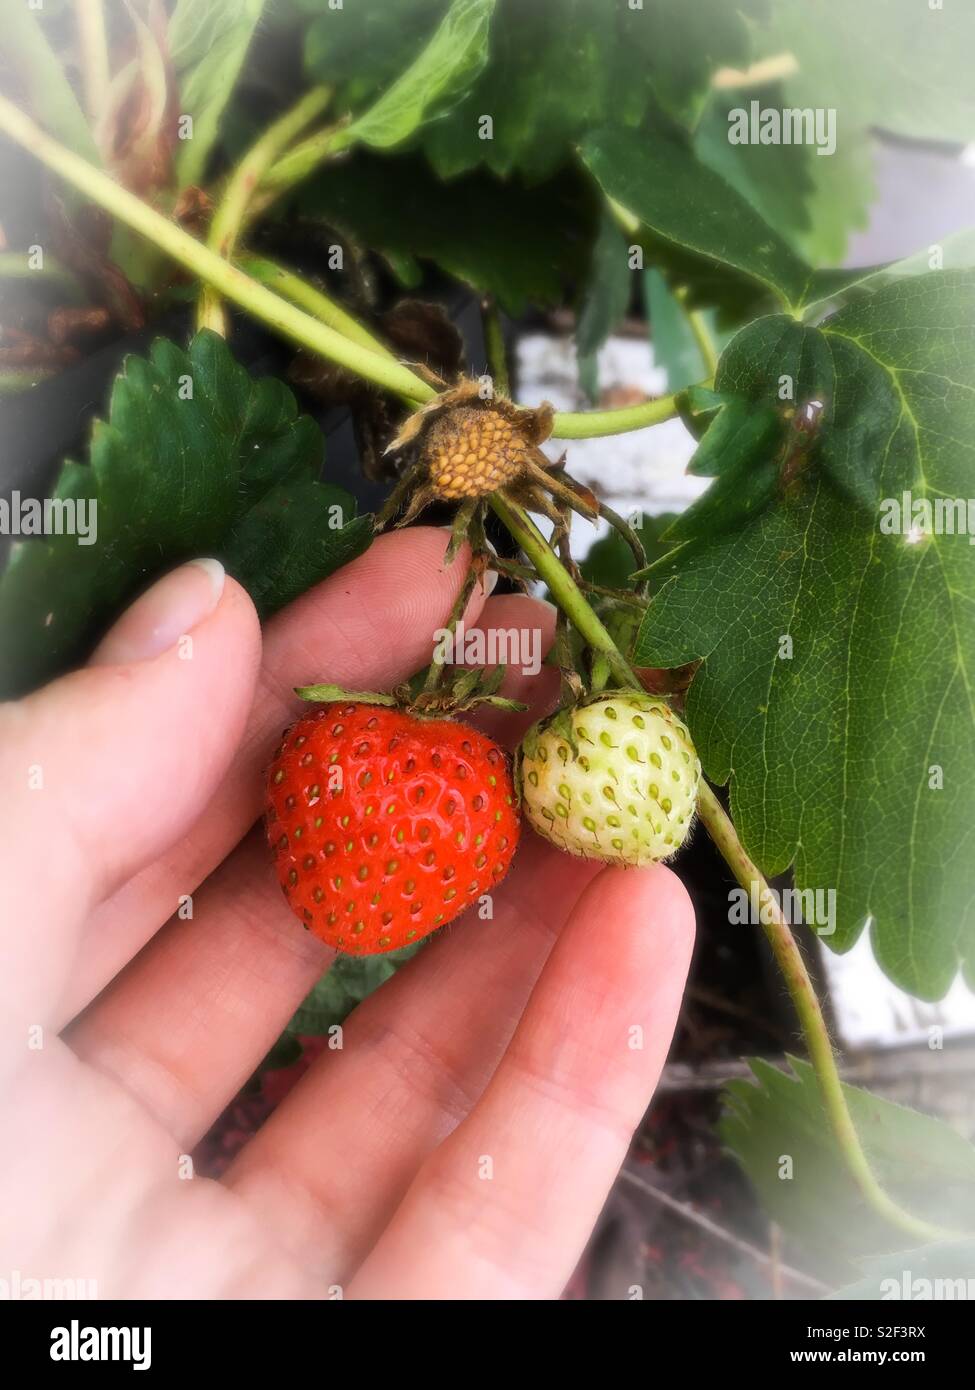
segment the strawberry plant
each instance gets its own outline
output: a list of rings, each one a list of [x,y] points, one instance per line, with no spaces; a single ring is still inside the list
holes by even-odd
[[[954,1271],[975,1261],[975,1149],[947,1126],[844,1084],[806,957],[770,879],[790,871],[802,901],[836,900],[826,948],[846,952],[865,932],[888,979],[917,1000],[940,1000],[958,975],[975,987],[972,844],[975,729],[975,555],[967,529],[975,452],[975,242],[965,231],[883,265],[845,268],[846,243],[867,222],[878,128],[904,142],[972,142],[975,112],[966,68],[975,19],[961,7],[789,0],[344,0],[100,0],[34,5],[10,0],[0,63],[0,157],[5,183],[1,381],[5,396],[58,388],[59,376],[126,335],[137,335],[78,458],[62,462],[50,500],[98,506],[98,544],[27,528],[0,580],[4,696],[21,695],[81,660],[147,580],[198,554],[216,555],[268,616],[368,549],[375,534],[429,514],[451,527],[448,559],[469,546],[470,574],[444,630],[455,636],[476,581],[491,570],[518,588],[544,587],[558,608],[559,706],[526,734],[513,759],[468,723],[476,706],[502,703],[499,664],[447,671],[438,656],[404,690],[354,693],[326,684],[306,690],[310,713],[286,733],[268,775],[268,837],[282,887],[300,922],[343,953],[291,1029],[323,1031],[394,969],[398,956],[490,892],[516,854],[520,820],[568,853],[631,866],[676,857],[689,834],[708,835],[751,902],[789,994],[809,1058],[729,1086],[721,1132],[779,1225],[822,1248],[834,1280],[870,1293],[889,1254],[910,1248],[919,1268]],[[696,443],[689,471],[710,484],[679,516],[623,517],[573,474],[573,443],[645,431],[681,419]],[[508,327],[543,311],[573,323],[581,410],[519,402]],[[626,316],[646,318],[668,393],[616,405],[599,402],[599,350]],[[377,513],[357,515],[358,480],[334,481],[311,408],[346,411]],[[479,305],[485,361],[472,361],[441,303],[462,292]],[[585,560],[572,551],[576,515],[608,532]]]

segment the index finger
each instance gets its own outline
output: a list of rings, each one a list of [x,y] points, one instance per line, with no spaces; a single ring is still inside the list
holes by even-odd
[[[295,719],[303,706],[293,687],[326,680],[354,689],[391,688],[430,661],[435,631],[443,625],[466,574],[470,553],[463,547],[448,570],[443,564],[448,538],[441,529],[417,528],[380,536],[366,552],[276,616],[266,628],[255,700],[235,760],[200,819],[167,853],[120,888],[90,916],[85,947],[62,1008],[64,1022],[88,1004],[231,851],[260,815],[263,793],[262,775],[283,729]],[[486,593],[477,588],[465,616],[472,622],[479,612]]]

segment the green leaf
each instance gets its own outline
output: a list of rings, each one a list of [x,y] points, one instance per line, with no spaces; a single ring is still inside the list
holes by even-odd
[[[305,215],[322,218],[352,240],[378,251],[396,270],[416,257],[435,262],[448,274],[481,292],[494,294],[507,312],[516,317],[529,305],[542,306],[560,302],[566,283],[585,277],[597,218],[586,186],[573,171],[529,189],[517,176],[505,184],[485,173],[473,173],[446,185],[433,175],[425,160],[414,156],[382,157],[361,151],[349,161],[317,174],[301,192],[300,205]]]
[[[828,1300],[911,1300],[970,1300],[975,1286],[975,1239],[969,1240],[940,1242],[925,1246],[898,1251],[892,1254],[861,1259],[855,1261],[863,1277],[828,1296]]]
[[[355,517],[353,499],[341,488],[304,477],[271,487],[240,520],[228,536],[221,556],[229,572],[244,584],[262,615],[273,613],[366,550],[374,536],[370,517]]]
[[[691,125],[700,110],[713,71],[722,64],[746,62],[751,42],[741,11],[751,6],[712,0],[676,5],[673,0],[647,0],[639,10],[623,3],[606,6],[584,0],[499,0],[491,28],[490,61],[478,82],[447,119],[424,133],[424,147],[437,169],[447,179],[483,163],[503,177],[518,169],[529,178],[546,178],[567,161],[584,132],[607,122],[638,126],[651,106],[660,106],[674,119]],[[490,138],[483,138],[480,120],[486,113],[494,122]]]
[[[179,143],[175,162],[179,187],[199,184],[203,179],[209,154],[217,138],[221,117],[235,86],[264,6],[264,0],[178,0],[167,29],[169,49],[179,88],[180,113],[193,118],[193,137]]]
[[[381,88],[387,87],[399,77],[415,59],[442,18],[447,7],[447,0],[358,0],[339,9],[328,9],[318,0],[301,0],[301,7],[315,17],[305,37],[304,59],[307,72],[314,81],[336,87],[338,109],[357,110]]]
[[[725,406],[711,424],[688,467],[690,473],[700,476],[717,475],[711,486],[680,515],[665,533],[663,539],[672,545],[694,542],[704,543],[742,526],[770,503],[776,494],[778,479],[778,453],[776,446],[783,433],[782,420],[773,410],[755,410],[745,401],[734,401]]]
[[[576,134],[603,109],[604,97],[599,50],[606,27],[595,27],[592,7],[575,0],[535,0],[527,6],[514,0],[499,0],[491,28],[489,64],[484,74],[447,120],[425,133],[423,143],[430,160],[443,178],[451,179],[484,163],[502,178],[519,168],[532,179],[548,176],[564,162]],[[487,114],[493,123],[489,138],[482,138],[481,118]]]
[[[42,127],[72,151],[96,166],[101,167],[101,159],[91,131],[64,68],[49,44],[37,14],[24,3],[16,3],[4,7],[4,59],[17,74],[18,81],[25,91],[28,105]]]
[[[287,1026],[290,1034],[323,1035],[332,1027],[342,1023],[352,1010],[396,973],[397,969],[421,949],[425,942],[379,955],[359,957],[339,955],[306,997]]]
[[[594,247],[590,273],[578,318],[576,332],[576,348],[580,380],[589,399],[594,400],[598,394],[596,358],[599,350],[626,314],[632,288],[632,272],[629,266],[627,243],[615,220],[608,210],[603,210],[599,233]]]
[[[147,584],[175,563],[213,554],[252,592],[261,614],[269,613],[367,547],[371,531],[368,519],[354,519],[354,501],[339,489],[316,482],[322,456],[322,436],[312,420],[298,415],[292,395],[276,380],[253,381],[217,335],[205,332],[196,336],[187,353],[163,338],[154,343],[148,359],[129,357],[113,388],[108,422],[95,421],[88,464],[66,463],[54,496],[97,504],[94,544],[79,544],[80,537],[68,533],[28,539],[16,546],[0,583],[0,631],[7,661],[0,683],[5,696],[37,686],[84,656],[121,609]]]
[[[812,265],[840,265],[845,258],[851,233],[868,229],[872,209],[879,192],[874,170],[875,141],[871,131],[855,134],[851,130],[839,144],[831,157],[820,157],[806,147],[812,189],[808,204],[810,228],[794,242],[796,250]]]
[[[686,469],[692,476],[723,477],[729,474],[739,474],[750,467],[760,468],[763,463],[773,458],[783,433],[783,418],[772,408],[756,408],[744,398],[733,398],[724,403],[710,422]]]
[[[740,1080],[729,1083],[722,1094],[726,1108],[718,1127],[720,1137],[744,1169],[770,1218],[792,1235],[834,1277],[845,1280],[853,1276],[853,1257],[899,1250],[905,1235],[867,1207],[847,1168],[825,1116],[815,1075],[809,1063],[790,1057],[794,1076],[758,1059],[748,1059],[758,1084]],[[967,1231],[975,1228],[975,1148],[946,1123],[886,1100],[858,1087],[843,1085],[848,1107],[874,1172],[885,1189],[909,1212],[949,1230]],[[791,1176],[784,1176],[783,1158],[791,1159]]]
[[[877,267],[818,272],[814,276],[809,299],[802,313],[805,320],[815,320],[832,301],[863,297],[899,280],[928,274],[934,270],[959,270],[975,268],[975,229],[965,229],[944,238],[940,242],[899,260]]]
[[[975,456],[975,272],[947,272],[896,282],[812,329],[781,317],[760,320],[738,334],[721,361],[715,386],[765,409],[780,408],[780,381],[793,379],[797,404],[815,394],[827,402],[819,437],[785,495],[742,530],[675,555],[639,636],[638,653],[647,664],[670,667],[705,659],[689,690],[686,715],[707,773],[717,783],[729,781],[733,819],[750,853],[769,876],[794,864],[799,888],[835,893],[835,931],[822,939],[840,952],[850,947],[869,920],[876,959],[895,982],[926,999],[941,997],[961,964],[975,968],[975,915],[970,868],[975,841],[971,788],[975,779],[975,550],[967,534],[883,534],[880,520],[906,489],[923,498],[968,498]],[[791,638],[792,658],[781,656],[785,636]]]
[[[697,299],[706,303],[725,303],[732,289],[735,299],[753,303],[759,295],[770,295],[786,306],[801,303],[812,271],[748,203],[716,173],[699,163],[686,140],[675,131],[659,127],[652,132],[605,128],[590,133],[581,144],[581,156],[607,195],[639,219],[650,235],[649,251],[654,262],[671,270],[676,280],[686,278],[702,287]]]
[[[495,0],[453,0],[448,12],[427,45],[407,70],[379,97],[378,101],[348,127],[346,134],[350,144],[361,142],[377,148],[390,148],[408,139],[425,120],[442,113],[462,97],[483,67],[487,57],[487,31]]]
[[[866,130],[845,130],[832,155],[820,157],[814,145],[732,143],[729,139],[729,112],[750,109],[751,101],[757,99],[763,108],[783,109],[790,105],[780,86],[738,89],[732,95],[713,100],[693,134],[694,149],[700,160],[735,189],[799,256],[813,264],[835,265],[843,261],[850,232],[866,227],[873,194],[871,134]]]
[[[646,64],[651,66],[653,92],[657,103],[673,120],[690,129],[695,128],[711,91],[712,78],[719,67],[747,64],[752,52],[752,20],[765,11],[765,0],[696,0],[692,5],[679,0],[645,0],[643,12],[649,17],[646,23],[620,35],[623,43],[637,43],[630,60],[635,81]]]
[[[838,145],[849,139],[852,132],[877,127],[914,139],[967,142],[975,138],[975,90],[971,81],[971,55],[975,47],[975,10],[971,5],[947,3],[937,8],[910,0],[819,0],[813,11],[807,0],[777,0],[768,7],[768,23],[755,36],[764,54],[794,53],[797,69],[782,82],[788,107],[835,108]]]

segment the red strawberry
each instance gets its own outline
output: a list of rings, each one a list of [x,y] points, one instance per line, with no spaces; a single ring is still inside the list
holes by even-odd
[[[419,718],[398,709],[351,703],[322,707],[289,728],[269,770],[267,828],[280,882],[292,908],[304,925],[333,947],[356,955],[392,951],[419,939],[446,923],[505,877],[518,840],[519,824],[508,760],[500,747],[464,724]]]

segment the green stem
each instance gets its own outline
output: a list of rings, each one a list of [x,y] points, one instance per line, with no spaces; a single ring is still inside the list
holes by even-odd
[[[612,435],[646,428],[679,415],[675,395],[672,394],[635,405],[613,410],[575,413],[556,413],[552,433],[555,438],[576,439]]]
[[[608,205],[619,226],[627,235],[634,236],[640,231],[640,219],[621,203],[614,198],[608,197]]]
[[[12,103],[0,96],[0,128],[53,171],[217,291],[289,339],[416,403],[432,399],[433,388],[373,344],[365,346],[359,324],[354,338],[307,313],[242,272],[83,159],[52,139]],[[848,1109],[824,1020],[811,981],[787,922],[777,908],[766,931],[800,1019],[831,1127],[852,1173],[869,1205],[894,1224],[923,1240],[942,1238],[948,1233],[903,1211],[882,1187],[871,1170]],[[524,510],[498,493],[490,503],[553,594],[562,609],[623,687],[643,689],[583,594]],[[620,410],[556,415],[552,434],[561,438],[587,438],[645,428],[677,415],[674,395]],[[698,808],[711,836],[743,887],[757,883],[763,903],[776,904],[770,888],[742,847],[733,826],[711,789],[703,783]],[[341,146],[340,132],[326,132],[299,147],[303,160],[324,158]],[[288,160],[279,163],[273,186],[288,185]],[[329,302],[331,316],[345,313]],[[228,210],[227,227],[234,225]]]
[[[232,259],[255,191],[265,173],[274,161],[325,108],[331,99],[332,89],[322,85],[313,88],[268,128],[250,148],[229,176],[220,202],[211,221],[207,244],[212,251],[225,259]],[[204,285],[198,310],[198,324],[223,332],[223,316],[218,297],[210,286]]]
[[[944,1239],[952,1233],[905,1212],[887,1193],[872,1170],[847,1105],[823,1013],[805,963],[789,925],[771,888],[742,846],[733,823],[710,786],[702,780],[698,802],[698,812],[711,837],[742,888],[750,894],[757,891],[763,928],[796,1010],[819,1085],[822,1101],[835,1137],[861,1193],[873,1209],[896,1226],[925,1241]]]
[[[508,398],[510,395],[510,383],[501,317],[496,300],[491,296],[487,296],[482,300],[481,308],[487,360],[493,383],[495,394]]]
[[[0,129],[66,181],[215,290],[293,342],[343,366],[367,380],[415,404],[423,404],[438,393],[403,364],[315,319],[245,274],[85,160],[51,138],[11,102],[0,95]],[[568,439],[609,435],[645,428],[677,415],[674,395],[617,410],[554,415],[553,436]]]
[[[675,296],[682,309],[701,356],[708,378],[713,379],[718,365],[718,352],[706,322],[701,311],[688,306],[688,292],[685,286],[675,291]]]
[[[600,499],[596,499],[600,516],[609,523],[624,541],[631,551],[634,561],[635,573],[645,569],[647,565],[647,558],[643,544],[638,534],[618,512]]]
[[[464,581],[457,595],[444,628],[453,634],[468,605],[475,588],[479,574],[477,566],[472,562],[468,568]],[[422,693],[429,694],[437,690],[443,679],[447,663],[433,659],[428,669],[422,687]]]
[[[0,97],[0,129],[69,183],[201,279],[280,334],[392,392],[419,403],[431,399],[437,392],[406,367],[364,347],[298,309],[243,273],[83,159],[53,140],[6,98]]]
[[[348,123],[344,118],[341,122],[308,137],[286,153],[267,169],[256,192],[253,205],[255,213],[262,213],[278,199],[308,177],[324,162],[349,146]]]
[[[943,1239],[950,1234],[902,1209],[884,1189],[871,1168],[850,1115],[824,1018],[809,973],[789,926],[766,880],[745,852],[733,824],[710,786],[702,780],[698,803],[699,813],[715,844],[739,882],[749,892],[755,885],[770,922],[763,925],[798,1016],[829,1123],[846,1163],[865,1200],[877,1213],[908,1234],[926,1241]],[[529,558],[559,604],[593,650],[607,661],[611,671],[622,686],[643,689],[602,623],[534,524],[521,508],[496,493],[491,506]]]
[[[597,653],[593,660],[589,689],[591,694],[601,693],[606,688],[612,673],[607,658],[601,653]]]
[[[323,292],[303,278],[267,258],[249,255],[240,259],[238,263],[247,274],[349,339],[390,360],[395,360],[394,354],[359,321]]]
[[[583,594],[524,509],[499,492],[491,497],[491,508],[509,531],[533,565],[539,577],[545,581],[558,604],[594,650],[605,655],[615,678],[624,686],[642,689],[609,633],[587,602]]]
[[[106,96],[109,90],[111,74],[107,34],[102,0],[75,0],[76,16],[86,111],[93,130],[100,117]]]
[[[311,89],[291,108],[268,127],[243,157],[228,179],[223,196],[211,223],[208,243],[213,250],[229,259],[233,257],[252,195],[273,162],[326,107],[331,99],[332,88],[320,85]]]
[[[71,270],[49,253],[44,252],[43,269],[32,269],[29,264],[27,252],[0,252],[0,279],[9,279],[34,280],[38,283],[48,285],[62,293],[68,293],[74,298],[82,301],[87,297],[82,283]]]
[[[687,291],[684,286],[673,292],[685,315],[701,355],[704,366],[709,378],[713,378],[717,367],[718,355],[709,330],[700,311],[688,308],[687,303]],[[639,235],[641,226],[639,218],[622,204],[611,198],[608,205],[618,224],[625,234],[635,237]]]

